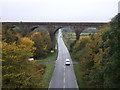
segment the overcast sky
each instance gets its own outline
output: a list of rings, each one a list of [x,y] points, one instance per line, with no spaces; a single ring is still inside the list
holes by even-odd
[[[111,20],[111,18],[115,16],[118,12],[118,1],[120,1],[120,0],[0,0],[0,20],[3,21],[29,21],[49,22],[47,21],[52,22],[50,21],[57,22],[55,21],[60,22],[58,21],[65,22],[101,22],[107,22]]]

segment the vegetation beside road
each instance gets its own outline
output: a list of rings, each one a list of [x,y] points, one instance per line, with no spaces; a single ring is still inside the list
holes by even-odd
[[[36,60],[36,62],[40,62],[49,61],[55,61],[57,57],[57,52],[53,52],[55,53],[51,53],[47,56],[49,57],[43,58],[45,59]]]
[[[82,76],[80,74],[80,68],[79,64],[74,64],[73,67],[74,65],[74,69],[77,81],[79,88],[83,88],[84,87],[83,84]]]
[[[84,88],[120,88],[120,83],[119,79],[120,75],[120,53],[120,25],[119,27],[120,19],[120,14],[119,14],[115,16],[108,25],[105,26],[100,28],[98,32],[88,37],[89,36],[81,38],[78,41],[71,43],[70,48],[71,46],[71,54],[73,59],[78,61],[79,63],[79,67],[80,67],[79,71],[76,71],[76,66],[75,69],[76,75],[78,80],[78,84],[80,82],[79,79],[80,77],[78,77],[80,74],[82,81],[83,81],[82,83]]]
[[[52,43],[51,42],[49,35],[45,32],[31,32],[29,35],[30,39],[34,41],[35,45],[34,43],[34,47],[36,47],[36,49],[33,56],[35,59],[40,59],[38,58],[42,59],[40,58],[45,58],[49,55],[51,48]]]
[[[50,80],[51,80],[54,69],[54,65],[50,64],[41,64],[46,66],[45,71],[43,78],[44,79],[40,82],[44,83],[44,88],[48,88],[49,86]]]
[[[49,87],[49,85],[52,75],[54,69],[54,65],[52,64],[47,63],[49,64],[47,64],[43,63],[45,64],[41,64],[45,66],[45,71],[42,82],[44,83],[44,87],[47,88]],[[57,52],[53,52],[55,53],[50,54],[47,58],[39,60],[36,60],[37,63],[48,61],[48,62],[53,61],[55,61],[57,58]]]
[[[2,57],[3,55],[1,62],[2,60],[2,88],[8,89],[23,88],[42,88],[46,87],[49,80],[45,78],[49,78],[51,77],[46,75],[50,74],[49,75],[52,73],[53,67],[54,66],[41,64],[34,62],[36,61],[29,61],[28,59],[32,57],[35,58],[43,59],[47,57],[51,53],[50,51],[51,45],[50,38],[48,34],[44,32],[32,32],[25,35],[25,33],[23,36],[22,32],[19,31],[21,30],[17,30],[9,28],[9,26],[7,27],[3,27],[2,30],[3,31],[2,36]],[[55,54],[52,54],[54,55],[50,57],[49,60],[51,59],[53,60],[55,56]]]

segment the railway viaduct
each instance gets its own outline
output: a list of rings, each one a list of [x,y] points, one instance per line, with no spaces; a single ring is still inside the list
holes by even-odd
[[[76,40],[79,40],[80,34],[81,32],[87,28],[95,28],[97,29],[107,24],[108,23],[102,22],[2,22],[2,26],[5,27],[10,26],[8,27],[12,28],[17,26],[18,27],[23,31],[27,33],[28,33],[34,30],[35,28],[42,27],[47,29],[49,33],[52,43],[52,48],[54,51],[55,47],[55,33],[61,28],[69,28],[73,30],[75,32],[76,36]]]

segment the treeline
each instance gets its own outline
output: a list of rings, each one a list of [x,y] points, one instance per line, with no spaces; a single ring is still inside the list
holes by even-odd
[[[12,89],[17,88],[40,88],[44,87],[44,83],[42,83],[43,75],[44,75],[46,66],[36,63],[34,62],[36,61],[29,61],[28,59],[32,57],[36,58],[44,58],[49,54],[51,46],[51,43],[50,38],[48,34],[44,32],[32,32],[25,36],[21,35],[23,34],[12,29],[7,28],[3,28],[2,31],[2,88]]]
[[[79,68],[79,73],[81,74],[83,82],[83,87],[86,88],[120,88],[120,79],[119,81],[120,75],[120,13],[113,18],[109,24],[101,28],[100,29],[98,32],[89,37],[89,36],[83,38],[76,42],[71,43],[71,51],[73,59],[77,60],[79,62],[80,70]]]

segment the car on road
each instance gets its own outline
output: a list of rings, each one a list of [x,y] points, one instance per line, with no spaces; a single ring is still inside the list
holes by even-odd
[[[34,61],[34,58],[29,58],[28,60],[30,61]]]
[[[70,65],[70,60],[68,59],[66,59],[65,65]]]
[[[60,35],[60,38],[62,38],[62,35]]]

